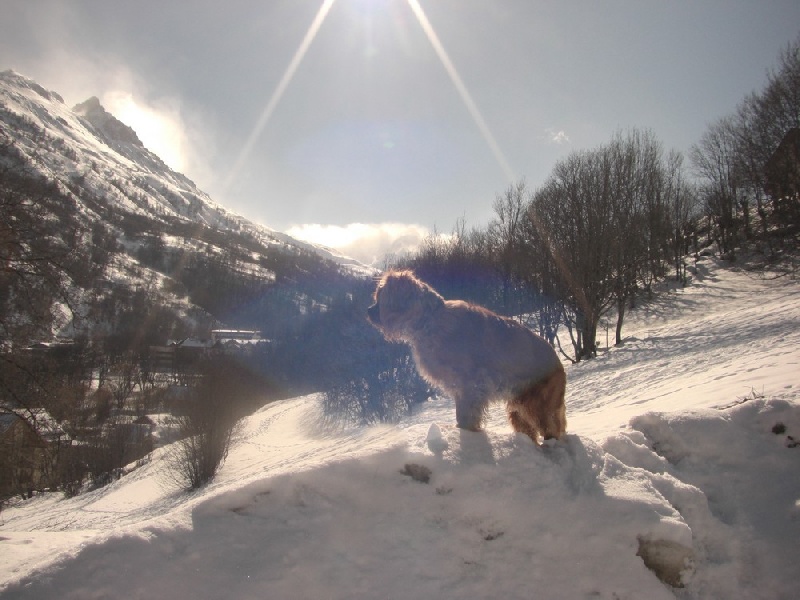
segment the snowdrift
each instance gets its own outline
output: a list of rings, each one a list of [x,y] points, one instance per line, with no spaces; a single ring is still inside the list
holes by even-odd
[[[795,598],[797,591],[797,558],[800,554],[800,411],[797,389],[800,357],[800,298],[796,281],[768,280],[721,268],[710,261],[701,265],[692,287],[665,295],[637,312],[626,344],[590,362],[568,368],[568,437],[540,447],[505,425],[502,407],[493,412],[485,433],[464,432],[453,427],[453,407],[446,399],[433,400],[398,426],[331,430],[320,426],[317,399],[311,396],[267,406],[248,419],[242,439],[213,483],[191,496],[165,487],[160,479],[161,456],[106,488],[68,500],[48,494],[5,510],[0,528],[0,598],[172,597],[228,598]]]

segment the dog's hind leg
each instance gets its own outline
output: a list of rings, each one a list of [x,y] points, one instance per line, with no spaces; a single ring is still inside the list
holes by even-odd
[[[538,433],[536,427],[517,410],[511,408],[514,406],[513,402],[509,402],[508,407],[508,415],[509,421],[513,429],[517,432],[523,433],[529,436],[532,440],[538,444]]]
[[[545,439],[555,438],[559,439],[564,435],[566,427],[566,416],[564,402],[564,395],[566,379],[563,369],[559,369],[542,380],[519,391],[507,404],[507,410],[513,429],[527,434],[538,443],[537,435],[541,435]]]
[[[545,439],[561,439],[566,431],[566,412],[564,400],[565,394],[566,376],[563,370],[559,370],[546,380],[542,390],[541,400],[536,406],[544,426],[543,435]]]
[[[562,438],[566,430],[566,417],[564,404],[562,403],[559,408],[547,415],[546,425],[543,434],[544,439],[558,439]]]

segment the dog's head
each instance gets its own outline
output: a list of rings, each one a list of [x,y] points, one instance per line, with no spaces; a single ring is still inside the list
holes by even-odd
[[[423,318],[430,315],[436,307],[442,305],[444,301],[435,290],[415,277],[411,271],[390,271],[383,276],[377,286],[374,296],[374,303],[367,311],[368,320],[389,339],[410,339],[422,323]]]

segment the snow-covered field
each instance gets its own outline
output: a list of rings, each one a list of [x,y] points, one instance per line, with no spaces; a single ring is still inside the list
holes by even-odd
[[[434,400],[397,426],[331,430],[320,425],[317,400],[312,396],[271,404],[247,419],[244,434],[215,481],[194,495],[174,491],[163,481],[161,453],[111,486],[67,500],[59,494],[41,496],[0,512],[0,595],[4,598],[367,598],[800,598],[800,444],[800,351],[800,286],[789,278],[767,279],[703,259],[689,288],[665,294],[632,314],[625,328],[626,344],[568,370],[568,438],[542,448],[510,430],[497,406],[484,434],[455,430],[453,406],[446,400]],[[400,472],[409,464],[430,468],[428,484]]]

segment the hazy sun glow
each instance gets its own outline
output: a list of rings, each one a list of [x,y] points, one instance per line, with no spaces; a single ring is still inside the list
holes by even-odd
[[[187,165],[185,146],[185,136],[178,112],[173,108],[166,108],[158,109],[139,102],[130,93],[119,91],[113,91],[104,95],[102,103],[110,113],[116,116],[119,120],[132,128],[147,149],[159,156],[170,168],[179,172],[183,171]]]

